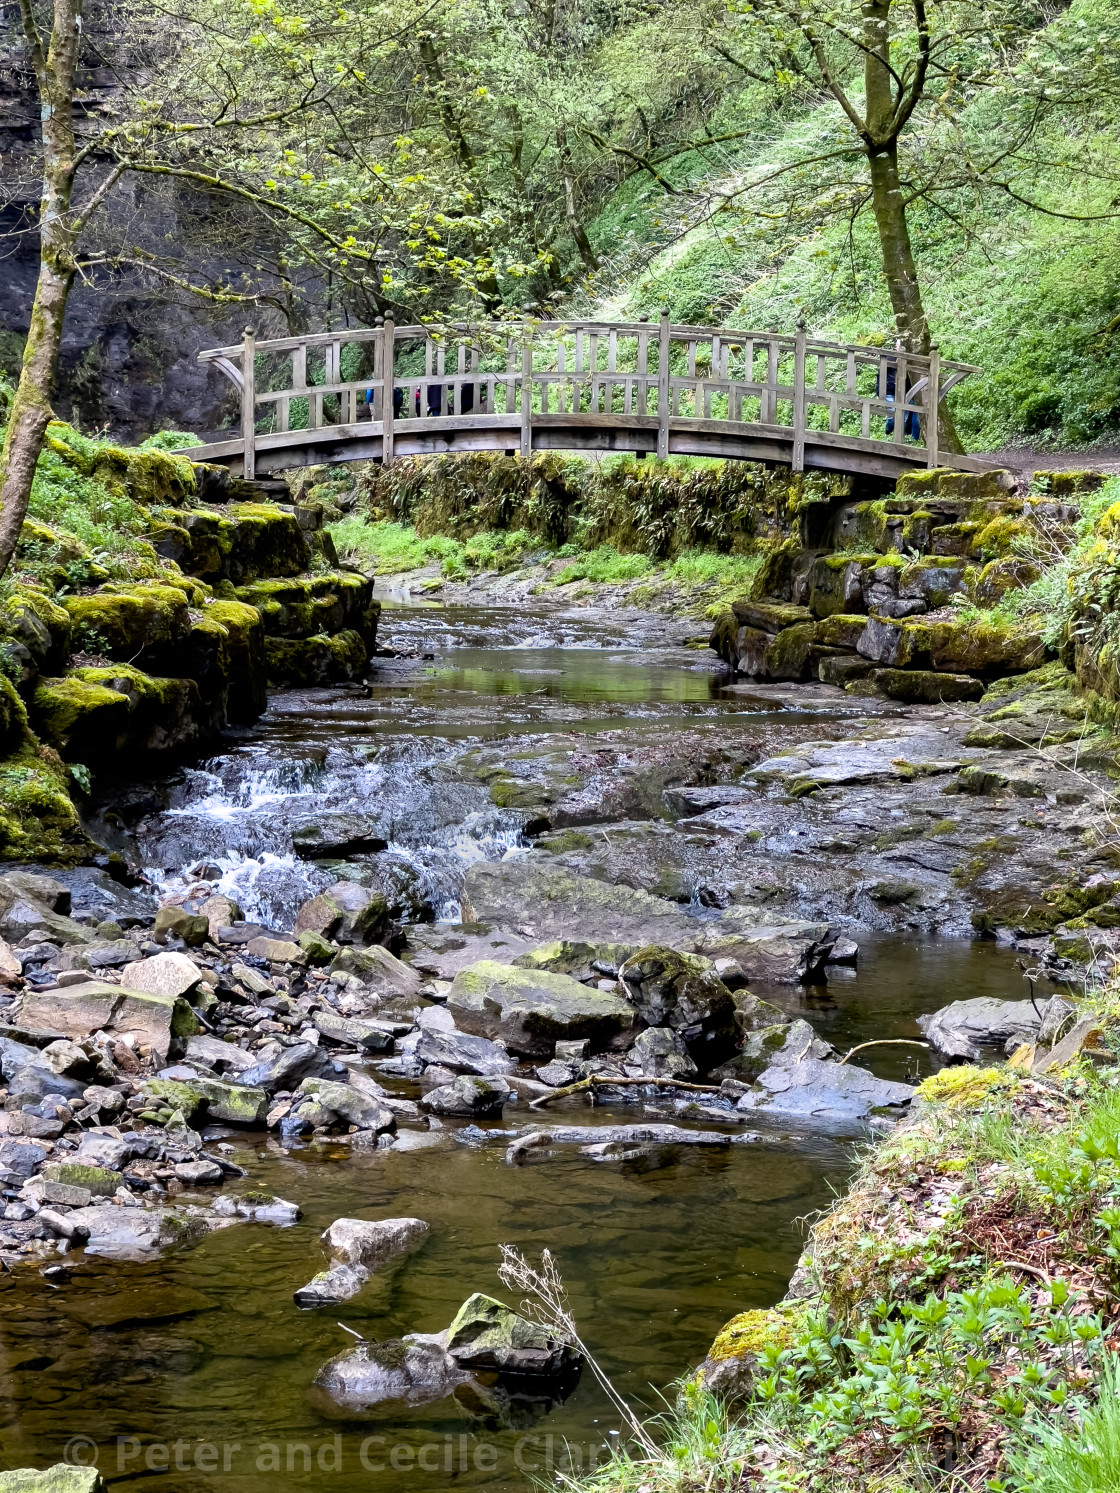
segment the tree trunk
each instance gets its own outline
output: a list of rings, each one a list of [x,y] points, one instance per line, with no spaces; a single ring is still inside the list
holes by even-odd
[[[570,148],[565,130],[561,129],[557,134],[564,188],[565,216],[585,268],[590,271],[597,270],[600,266],[578,212],[576,201],[574,172]]]
[[[872,195],[872,208],[878,232],[882,261],[898,335],[908,351],[928,356],[931,339],[914,258],[898,169],[898,122],[890,61],[890,16],[893,0],[864,0],[864,75],[866,122],[862,140],[868,158]],[[962,448],[947,407],[940,406],[939,447],[958,453]]]
[[[15,551],[26,513],[36,466],[51,410],[66,305],[75,274],[74,231],[71,215],[75,146],[72,108],[80,29],[80,0],[55,0],[49,48],[44,52],[29,0],[20,0],[24,31],[32,53],[41,106],[42,168],[43,183],[40,216],[40,269],[19,379],[0,456],[0,577],[7,570]]]

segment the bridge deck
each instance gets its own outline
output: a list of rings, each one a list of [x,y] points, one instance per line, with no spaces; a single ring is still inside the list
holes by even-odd
[[[500,323],[442,328],[385,326],[259,342],[248,332],[242,344],[202,352],[199,360],[214,362],[241,392],[241,430],[237,436],[185,451],[193,460],[223,463],[250,476],[297,466],[460,452],[556,450],[720,457],[892,479],[911,469],[943,465],[973,472],[987,467],[981,460],[940,452],[936,414],[947,391],[977,369],[931,356],[823,342],[800,330],[794,335],[680,326],[661,323]]]

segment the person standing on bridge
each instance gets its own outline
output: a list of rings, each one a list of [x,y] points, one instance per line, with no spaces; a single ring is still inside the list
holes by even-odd
[[[892,405],[896,403],[897,358],[886,359],[884,396],[887,403]],[[903,409],[903,436],[918,443],[921,438],[919,413],[915,410]],[[886,419],[885,434],[892,435],[895,427],[895,418],[893,413]],[[911,379],[907,376],[906,383],[907,387],[903,397],[903,404],[911,389]],[[901,339],[895,339],[895,354],[901,353],[902,349]]]

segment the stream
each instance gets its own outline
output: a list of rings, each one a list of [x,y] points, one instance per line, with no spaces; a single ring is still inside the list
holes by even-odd
[[[304,1217],[292,1228],[232,1227],[154,1263],[128,1264],[74,1254],[43,1272],[0,1278],[4,1465],[93,1460],[115,1489],[163,1477],[177,1492],[274,1493],[275,1488],[412,1493],[453,1486],[516,1493],[602,1458],[619,1418],[589,1370],[567,1400],[539,1420],[494,1427],[439,1405],[362,1421],[329,1418],[307,1393],[319,1365],[354,1342],[338,1323],[372,1339],[441,1330],[472,1291],[505,1295],[496,1278],[499,1243],[554,1252],[585,1341],[619,1390],[641,1414],[656,1413],[731,1314],[780,1299],[804,1242],[804,1221],[842,1190],[853,1163],[853,1135],[774,1126],[759,1145],[668,1149],[626,1165],[569,1155],[514,1168],[501,1147],[465,1143],[449,1121],[402,1151],[356,1154],[329,1143],[285,1151],[275,1134],[233,1138],[251,1184],[300,1203]],[[835,736],[870,703],[806,690],[801,705],[731,685],[715,656],[688,643],[695,628],[662,617],[405,605],[385,607],[380,640],[402,656],[376,660],[373,688],[279,693],[264,718],[205,765],[116,786],[101,823],[134,851],[163,891],[186,890],[199,866],[254,919],[286,928],[300,903],[345,875],[378,878],[399,917],[457,919],[462,874],[471,861],[525,855],[533,807],[492,801],[499,764],[545,763],[544,780],[556,779],[556,750],[626,749],[625,793],[611,762],[599,761],[579,790],[598,794],[599,822],[639,822],[657,778],[641,753],[715,763],[738,742],[782,743],[792,730]],[[874,1038],[915,1036],[914,1015],[975,995],[1021,1000],[1026,993],[1014,954],[991,943],[883,929],[858,932],[859,966],[831,969],[827,985],[761,991],[843,1050]],[[424,1248],[378,1272],[360,1296],[339,1309],[299,1312],[291,1295],[320,1266],[316,1238],[334,1218],[408,1215],[431,1224]],[[354,816],[387,847],[375,854],[306,860],[292,850],[302,828],[352,833]],[[860,1058],[884,1079],[930,1072],[927,1055],[898,1046]],[[568,1120],[613,1123],[646,1117],[641,1105],[585,1109],[567,1100]],[[694,915],[705,916],[705,881],[683,860],[672,866]],[[512,1129],[531,1118],[522,1100],[495,1127]]]

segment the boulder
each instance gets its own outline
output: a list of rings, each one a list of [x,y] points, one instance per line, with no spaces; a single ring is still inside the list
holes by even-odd
[[[320,815],[316,820],[295,827],[291,832],[292,845],[296,855],[303,859],[344,859],[350,856],[374,854],[386,850],[389,844],[378,832],[377,822],[363,816],[345,813]],[[341,887],[358,883],[339,883]]]
[[[342,1017],[331,1011],[320,1011],[313,1014],[313,1022],[318,1031],[330,1041],[372,1052],[385,1052],[391,1050],[393,1043],[391,1032],[384,1027],[371,1022]]]
[[[346,974],[361,984],[370,995],[388,999],[396,997],[413,998],[418,996],[421,983],[420,976],[409,966],[405,964],[380,945],[373,945],[364,949],[352,948],[342,950],[330,965],[331,974]]]
[[[290,940],[261,936],[249,940],[245,947],[247,954],[271,963],[293,963],[302,964],[306,962],[305,956],[298,944]]]
[[[761,630],[772,635],[799,624],[812,624],[816,618],[808,607],[773,601],[737,601],[732,604],[732,611],[739,625]]]
[[[1001,1001],[987,996],[974,999],[954,1002],[936,1012],[918,1017],[917,1025],[932,1047],[943,1056],[968,1062],[980,1062],[998,1048],[1010,1053],[1019,1045],[1036,1040],[1041,1024],[1041,1016],[1032,1001]]]
[[[324,1251],[333,1264],[297,1291],[294,1296],[297,1305],[304,1307],[339,1304],[357,1294],[375,1269],[421,1245],[429,1230],[428,1224],[418,1219],[405,1217],[385,1219],[373,1222],[346,1218],[335,1220],[320,1238]]]
[[[225,895],[214,894],[203,901],[199,907],[198,915],[207,918],[211,940],[217,939],[219,929],[231,926],[243,920],[243,914],[240,905]]]
[[[88,1468],[60,1463],[43,1470],[19,1469],[0,1473],[0,1493],[103,1493],[104,1483],[96,1468]]]
[[[293,935],[298,939],[304,932],[312,932],[339,943],[375,944],[387,932],[388,908],[382,895],[351,881],[340,881],[299,908],[293,927]]]
[[[734,906],[712,918],[692,918],[677,904],[625,886],[608,884],[567,870],[524,860],[473,864],[465,875],[462,910],[464,921],[523,929],[528,924],[539,939],[562,939],[591,944],[659,945],[680,951],[737,958],[747,978],[794,984],[818,968],[829,929],[827,924],[780,920],[763,922],[758,908]]]
[[[152,1055],[163,1064],[172,1038],[189,1036],[198,1030],[197,1021],[189,1005],[183,1000],[91,981],[55,990],[26,990],[19,1001],[19,1020],[27,1027],[56,1031],[72,1038],[81,1038],[99,1030],[123,1034],[132,1033],[151,1046]]]
[[[834,1055],[832,1045],[817,1037],[807,1022],[800,1020],[792,1022],[783,1017],[781,1022],[753,1028],[746,1033],[736,1054],[714,1070],[712,1077],[721,1080],[729,1078],[752,1083],[771,1065],[798,1062],[806,1056],[824,1060]]]
[[[585,986],[565,975],[517,968],[484,960],[457,974],[447,996],[447,1007],[460,1028],[473,1035],[502,1040],[511,1051],[533,1057],[550,1057],[556,1041],[587,1038],[600,1051],[613,1039],[633,1030],[638,1016],[634,1006],[620,997]]]
[[[198,1076],[189,1080],[175,1079],[149,1079],[142,1090],[154,1103],[181,1112],[188,1123],[202,1111],[211,1119],[249,1126],[259,1126],[263,1124],[270,1103],[269,1096],[264,1088],[232,1084],[215,1079]]]
[[[152,936],[157,943],[164,943],[169,936],[180,939],[189,947],[200,947],[210,937],[210,925],[208,917],[190,913],[180,906],[170,905],[160,908],[154,921]]]
[[[702,1067],[709,1068],[722,1052],[730,1049],[736,1039],[735,1004],[731,993],[718,978],[708,960],[652,945],[627,959],[619,971],[619,983],[649,1027],[668,1027],[682,1035]]]
[[[935,671],[892,668],[872,668],[866,676],[879,691],[889,698],[907,703],[937,704],[979,700],[984,693],[984,683],[970,675]]]
[[[639,1034],[626,1058],[627,1073],[634,1067],[640,1076],[664,1078],[690,1078],[697,1074],[697,1068],[682,1037],[669,1027],[651,1027]]]
[[[314,1383],[332,1405],[347,1411],[366,1411],[388,1403],[413,1408],[443,1399],[471,1381],[470,1373],[458,1365],[438,1340],[431,1338],[406,1338],[379,1342],[364,1342],[331,1358],[317,1373]]]
[[[186,1061],[215,1069],[220,1073],[227,1070],[238,1075],[257,1065],[257,1058],[234,1043],[207,1035],[194,1035],[189,1038],[186,1047]]]
[[[512,1072],[516,1065],[504,1047],[483,1037],[470,1035],[454,1030],[429,1029],[423,1031],[414,1054],[423,1063],[442,1067],[454,1073],[495,1076]]]
[[[431,1090],[420,1099],[420,1106],[428,1112],[446,1116],[480,1118],[500,1115],[503,1106],[509,1099],[510,1090],[508,1081],[472,1075],[461,1075],[452,1083]]]
[[[303,1078],[321,1073],[328,1063],[326,1056],[315,1043],[297,1043],[282,1048],[274,1055],[238,1073],[238,1082],[247,1085],[255,1085],[271,1094],[283,1089],[292,1090]]]
[[[736,1108],[741,1111],[789,1115],[825,1122],[848,1122],[865,1119],[878,1109],[899,1109],[908,1105],[916,1091],[909,1085],[881,1080],[868,1070],[807,1054],[799,1060],[790,1061],[782,1055],[763,1071],[753,1089],[738,1100]]]
[[[88,1073],[93,1064],[89,1054],[76,1043],[68,1039],[60,1039],[46,1045],[41,1051],[42,1064],[54,1074],[77,1077]]]
[[[315,1078],[307,1078],[299,1085],[299,1094],[310,1097],[316,1107],[337,1122],[355,1126],[359,1130],[386,1131],[395,1129],[395,1117],[379,1100],[363,1093],[352,1085]]]
[[[191,959],[182,953],[166,952],[125,965],[122,971],[122,983],[134,990],[172,998],[181,997],[188,998],[198,984],[201,972]]]
[[[511,1374],[560,1376],[572,1370],[577,1362],[577,1354],[570,1343],[550,1332],[546,1326],[530,1321],[495,1299],[476,1292],[460,1308],[447,1331],[447,1352],[460,1366],[474,1370]]]

